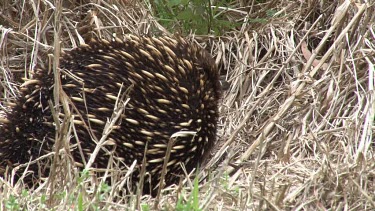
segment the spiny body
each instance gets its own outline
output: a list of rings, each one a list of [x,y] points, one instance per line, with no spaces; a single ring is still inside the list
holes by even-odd
[[[60,62],[61,85],[64,91],[71,100],[75,126],[86,162],[96,145],[95,141],[101,138],[106,121],[111,117],[120,88],[131,87],[128,95],[130,99],[121,118],[120,126],[113,130],[108,137],[108,144],[104,147],[108,150],[101,150],[95,161],[95,167],[107,168],[110,153],[129,167],[135,159],[141,165],[146,145],[147,145],[146,161],[146,170],[151,176],[151,184],[145,183],[145,193],[158,184],[169,140],[174,133],[181,131],[194,131],[193,135],[178,138],[172,148],[168,165],[168,173],[165,178],[166,186],[175,183],[180,179],[176,175],[183,174],[180,163],[184,164],[188,172],[195,168],[209,150],[215,141],[217,114],[217,103],[219,96],[218,72],[213,60],[209,54],[196,45],[181,38],[159,37],[159,38],[128,35],[124,40],[116,39],[112,41],[100,40],[83,45],[64,54]],[[48,100],[53,100],[54,78],[46,69],[36,69],[33,80],[27,81],[21,89],[21,96],[3,121],[0,126],[0,169],[10,164],[15,165],[25,163],[51,151],[55,142],[55,126]],[[71,152],[76,162],[84,163],[79,149],[73,148]],[[137,170],[132,179],[138,180],[139,164]],[[74,138],[70,138],[71,146],[78,142]],[[36,172],[36,167],[30,167]]]

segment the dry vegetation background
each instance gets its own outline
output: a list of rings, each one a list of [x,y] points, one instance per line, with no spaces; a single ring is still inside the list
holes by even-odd
[[[1,105],[16,98],[22,76],[27,78],[36,65],[48,66],[53,59],[54,48],[58,46],[57,39],[62,50],[70,49],[95,37],[109,38],[129,33],[155,35],[181,33],[211,52],[220,66],[221,72],[230,83],[230,89],[224,92],[220,105],[219,138],[211,159],[200,174],[207,177],[199,186],[199,192],[191,191],[192,181],[185,181],[182,193],[178,187],[173,187],[158,199],[136,196],[118,197],[111,187],[96,186],[89,181],[77,182],[77,178],[71,178],[74,185],[63,186],[56,184],[42,185],[34,191],[23,188],[22,183],[12,184],[9,178],[0,178],[0,209],[51,210],[96,210],[153,209],[178,210],[375,210],[375,175],[374,142],[375,94],[374,90],[375,36],[375,18],[374,1],[357,0],[295,1],[276,0],[262,1],[227,1],[219,7],[220,18],[234,24],[222,27],[219,34],[213,29],[205,34],[197,34],[194,28],[180,32],[179,24],[162,25],[155,11],[155,1],[110,0],[106,1],[64,0],[60,6],[57,1],[39,0],[28,1],[14,0],[2,0],[0,4],[0,55]],[[212,8],[217,4],[224,1],[213,1]]]

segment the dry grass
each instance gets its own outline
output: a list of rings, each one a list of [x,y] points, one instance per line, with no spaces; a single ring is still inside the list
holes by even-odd
[[[248,5],[233,0],[230,10],[223,12],[229,20],[243,23],[220,37],[206,36],[189,36],[213,54],[231,85],[224,94],[220,106],[219,141],[213,155],[201,175],[208,175],[206,181],[200,184],[198,196],[200,209],[208,210],[375,210],[375,180],[374,138],[375,98],[374,86],[375,40],[375,11],[374,0],[367,4],[336,0],[322,1],[249,1]],[[135,1],[113,0],[97,2],[67,0],[61,5],[46,0],[26,1],[3,0],[0,4],[0,55],[2,106],[16,98],[21,78],[27,78],[36,65],[47,66],[57,61],[51,55],[59,56],[57,49],[69,49],[96,37],[111,38],[115,33],[118,37],[126,33],[155,35],[169,33],[152,16],[146,4]],[[79,172],[64,162],[70,172],[63,182],[52,184],[46,182],[34,191],[24,190],[22,183],[12,184],[11,178],[0,179],[0,209],[8,209],[18,205],[26,209],[64,210],[73,208],[91,209],[95,208],[113,210],[129,208],[134,209],[146,204],[153,210],[155,199],[137,196],[119,197],[118,188],[124,186],[122,182],[108,190],[92,181],[90,176],[78,178]],[[186,181],[182,193],[176,194],[182,187],[172,187],[159,198],[157,208],[173,209],[179,197],[187,199],[195,193],[189,189],[193,186],[193,181]],[[274,12],[271,16],[267,16],[269,10]]]

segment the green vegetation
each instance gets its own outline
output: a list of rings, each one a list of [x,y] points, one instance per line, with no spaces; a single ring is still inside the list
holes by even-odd
[[[20,210],[20,205],[17,197],[16,197],[12,195],[10,195],[11,196],[7,199],[9,200],[6,200],[5,207],[7,210]]]
[[[152,8],[153,15],[158,19],[160,23],[170,31],[185,34],[192,32],[198,35],[203,35],[210,34],[221,35],[225,31],[240,24],[229,21],[225,15],[226,10],[228,9],[228,2],[224,0],[218,1],[214,1],[215,5],[211,5],[211,1],[201,0],[173,0],[169,1],[163,0],[150,0],[150,4]]]
[[[194,181],[194,187],[190,197],[189,198],[184,204],[182,195],[178,200],[175,209],[177,211],[189,211],[193,210],[194,211],[198,211],[202,210],[199,207],[199,183],[197,178],[195,178]]]

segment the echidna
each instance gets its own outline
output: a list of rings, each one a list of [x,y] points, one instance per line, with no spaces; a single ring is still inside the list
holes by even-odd
[[[109,135],[106,150],[101,150],[95,161],[96,167],[107,168],[110,152],[128,167],[136,160],[139,168],[132,179],[137,181],[146,146],[146,170],[151,176],[151,183],[146,179],[145,192],[158,186],[168,143],[176,132],[189,131],[183,135],[178,136],[171,150],[170,157],[167,167],[168,173],[165,178],[166,186],[176,183],[183,172],[181,162],[189,172],[195,168],[215,142],[216,125],[218,114],[217,107],[219,96],[218,68],[209,54],[198,46],[179,37],[142,37],[129,35],[123,40],[115,39],[111,41],[96,40],[65,53],[60,61],[60,78],[63,90],[70,99],[70,109],[75,118],[74,126],[79,138],[79,148],[76,138],[71,138],[72,154],[75,161],[81,163],[89,157],[101,136],[106,122],[110,118],[121,87],[125,89],[129,87],[129,101],[118,125]],[[15,165],[29,162],[51,151],[55,141],[56,128],[50,106],[54,98],[54,78],[50,72],[42,68],[35,71],[33,79],[26,82],[21,88],[21,96],[0,125],[0,169],[8,165]],[[37,168],[30,168],[37,173]]]

